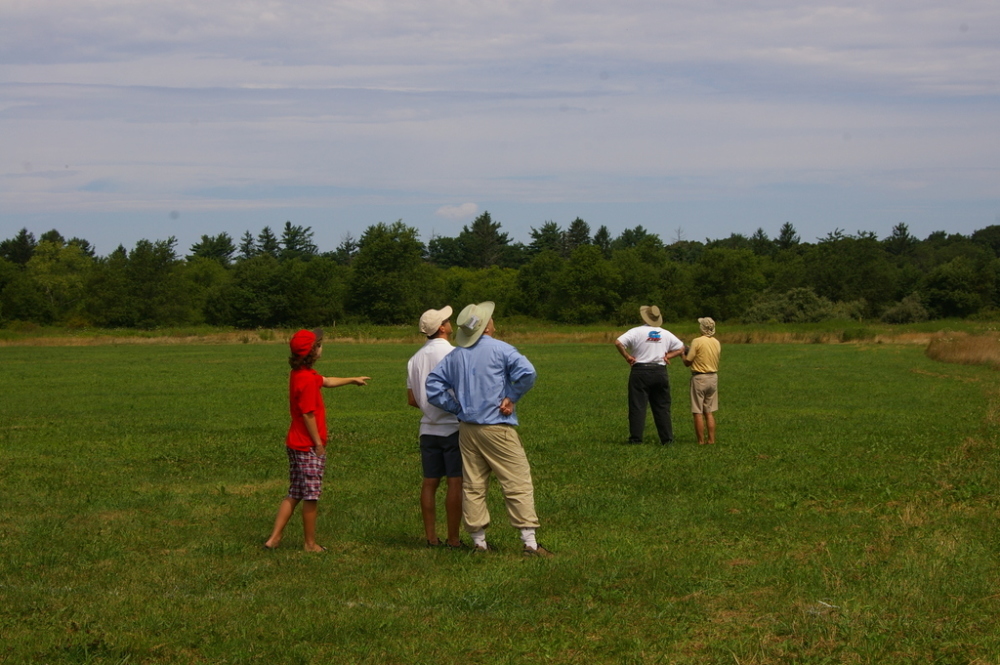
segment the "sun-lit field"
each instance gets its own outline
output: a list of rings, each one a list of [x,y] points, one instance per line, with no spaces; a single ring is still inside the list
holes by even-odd
[[[919,345],[726,344],[723,351],[718,445],[695,446],[687,400],[687,371],[677,362],[671,367],[677,445],[659,447],[649,422],[645,446],[626,446],[625,366],[610,344],[518,343],[540,372],[537,386],[519,405],[522,435],[535,478],[541,542],[558,554],[551,560],[524,560],[497,491],[491,494],[493,555],[475,555],[424,548],[417,501],[420,481],[416,410],[406,406],[404,368],[415,344],[331,344],[317,370],[330,375],[371,375],[371,385],[326,391],[331,434],[326,490],[320,505],[319,541],[330,549],[320,556],[301,553],[301,522],[295,517],[278,552],[260,550],[286,486],[287,368],[284,344],[125,345],[0,348],[0,663],[995,663],[999,652],[998,403],[997,375],[988,367],[934,362]]]

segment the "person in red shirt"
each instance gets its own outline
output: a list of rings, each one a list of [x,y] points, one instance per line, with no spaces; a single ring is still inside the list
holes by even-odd
[[[286,438],[286,449],[289,461],[290,488],[280,505],[271,536],[263,545],[264,549],[272,550],[277,548],[282,538],[283,531],[299,502],[303,502],[302,514],[304,533],[303,549],[310,552],[320,552],[326,549],[315,542],[315,528],[325,466],[325,455],[328,435],[326,425],[324,404],[320,389],[351,385],[364,386],[371,377],[323,377],[311,367],[322,356],[322,330],[299,330],[290,340],[289,404],[291,422]]]

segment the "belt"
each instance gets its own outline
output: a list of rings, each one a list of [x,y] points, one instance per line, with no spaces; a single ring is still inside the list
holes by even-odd
[[[634,363],[631,368],[662,368],[666,366],[658,363]]]
[[[693,375],[710,375],[715,374],[718,372],[692,372]]]

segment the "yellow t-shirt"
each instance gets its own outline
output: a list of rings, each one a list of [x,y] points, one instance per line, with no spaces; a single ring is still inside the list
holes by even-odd
[[[690,366],[691,371],[696,373],[717,372],[721,353],[721,345],[718,340],[713,337],[702,336],[693,340],[689,348],[686,359],[692,363]]]

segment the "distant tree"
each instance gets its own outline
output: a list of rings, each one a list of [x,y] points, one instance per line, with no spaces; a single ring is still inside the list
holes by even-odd
[[[488,211],[485,212],[474,220],[470,226],[464,226],[458,237],[458,242],[462,245],[466,258],[466,266],[477,268],[485,268],[503,263],[506,248],[510,242],[508,234],[500,232],[501,224],[493,221]]]
[[[556,253],[562,255],[563,243],[563,232],[559,225],[553,221],[545,221],[539,229],[531,227],[529,233],[531,241],[528,245],[528,252],[533,256],[545,251],[551,251]]]
[[[127,253],[122,245],[104,260],[97,262],[87,285],[84,306],[88,316],[96,325],[149,328],[190,323],[199,317],[191,297],[193,286],[184,276],[184,265],[176,254],[176,238],[171,236],[166,240],[150,241],[145,239],[138,241],[132,251]]]
[[[198,257],[213,260],[223,266],[229,266],[236,251],[236,247],[228,233],[223,232],[216,236],[202,235],[200,241],[190,247],[190,253],[187,258],[192,259]]]
[[[72,237],[66,244],[71,245],[81,248],[80,249],[83,253],[92,258],[96,258],[96,250],[88,240],[76,237]]]
[[[278,239],[269,226],[265,226],[258,235],[256,242],[256,250],[257,254],[266,254],[275,258],[279,258],[281,247]]]
[[[665,248],[666,257],[670,260],[686,264],[692,264],[696,263],[705,249],[705,245],[701,242],[680,240]]]
[[[104,327],[119,326],[130,326],[134,324],[134,319],[130,314],[130,300],[128,269],[128,252],[121,244],[106,257],[97,259],[87,281],[83,306],[87,316],[95,325]]]
[[[749,247],[757,256],[769,256],[773,255],[777,247],[774,241],[771,240],[763,229],[759,227],[749,239]]]
[[[467,263],[466,253],[462,243],[457,238],[442,236],[432,236],[428,244],[428,260],[435,265],[442,268],[457,267],[465,267]]]
[[[740,318],[753,299],[754,295],[764,290],[766,283],[760,268],[760,258],[756,256],[748,249],[736,249],[714,248],[706,250],[694,268],[694,283],[697,289],[697,301],[708,315],[723,320]]]
[[[516,302],[516,310],[521,313],[540,318],[552,318],[558,294],[558,287],[556,283],[556,277],[561,272],[565,262],[555,250],[545,250],[536,255],[518,271],[517,281],[520,299]]]
[[[744,235],[740,233],[732,233],[728,238],[712,240],[707,240],[705,244],[708,249],[729,249],[733,250],[752,249],[750,240]]]
[[[27,264],[34,252],[37,242],[34,235],[26,230],[26,228],[22,228],[18,234],[10,239],[0,241],[0,257],[1,257],[11,262],[22,266]]]
[[[342,236],[340,243],[334,252],[332,257],[339,265],[349,266],[353,261],[358,251],[358,243],[349,231]]]
[[[256,256],[259,252],[256,240],[249,230],[246,230],[242,237],[238,249],[238,258],[242,260],[246,260]]]
[[[80,312],[85,286],[85,281],[94,260],[79,247],[60,240],[42,240],[38,244],[26,267],[27,274],[44,297],[46,305],[44,312],[39,311],[34,319],[40,323],[49,323],[68,320]],[[56,236],[46,234],[50,239]]]
[[[424,272],[423,256],[425,248],[419,239],[419,232],[399,220],[392,224],[380,223],[368,227],[361,237],[358,254],[355,258],[350,284],[349,311],[368,318],[372,322],[382,324],[410,323],[419,316],[424,301],[421,291],[421,283]]]
[[[212,303],[212,308],[207,318],[222,321],[237,328],[248,329],[260,327],[272,327],[286,323],[290,319],[291,304],[288,299],[288,288],[284,281],[286,275],[276,257],[263,253],[237,262],[232,270],[231,280],[221,289],[218,300]]]
[[[44,233],[39,237],[39,242],[48,242],[60,245],[65,245],[66,241],[62,234],[55,229],[52,229]]]
[[[131,325],[143,328],[183,324],[190,321],[193,314],[189,284],[183,277],[181,262],[176,253],[176,238],[172,236],[165,240],[156,241],[140,240],[128,256],[127,271]]]
[[[899,223],[893,227],[891,234],[883,241],[883,245],[888,253],[898,257],[907,256],[914,250],[919,241],[909,233],[908,226],[904,223]]]
[[[625,229],[612,243],[612,249],[626,249],[639,246],[646,238],[655,235],[650,233],[642,225],[638,225],[631,229]],[[655,238],[659,241],[658,237]]]
[[[297,225],[293,225],[290,221],[286,221],[281,237],[279,258],[283,261],[294,259],[308,259],[318,254],[318,248],[313,242],[313,233],[310,227],[305,227]]]
[[[619,275],[597,247],[589,244],[577,246],[555,280],[559,295],[556,315],[559,320],[569,323],[591,323],[602,320],[608,320],[618,305],[619,297],[617,292],[620,280]]]
[[[992,225],[973,232],[971,238],[972,242],[989,248],[992,250],[995,256],[1000,257],[1000,225]]]
[[[577,248],[582,246],[591,244],[590,231],[589,225],[578,216],[570,225],[565,232],[563,238],[563,253],[565,257],[569,258]]]
[[[593,244],[599,248],[606,259],[610,259],[612,254],[612,239],[608,229],[605,225],[601,225],[595,233],[592,240]]]
[[[973,261],[961,256],[933,269],[922,281],[920,292],[924,294],[927,307],[936,317],[965,317],[977,312],[990,302],[990,295],[995,287],[994,274],[977,268]]]
[[[794,227],[790,222],[785,222],[779,230],[779,234],[775,241],[776,245],[779,250],[788,250],[800,244],[801,240]]]
[[[318,257],[307,261],[296,260],[286,261],[281,264],[281,282],[285,289],[285,298],[290,305],[287,322],[296,326],[310,328],[330,325],[344,318],[349,276],[352,270],[327,257]]]

